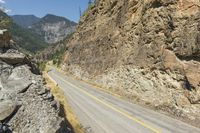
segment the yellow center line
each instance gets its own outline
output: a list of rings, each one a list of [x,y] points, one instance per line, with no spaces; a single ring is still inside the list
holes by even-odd
[[[86,91],[74,85],[69,82],[68,82],[63,79],[59,77],[62,81],[66,83],[80,91],[93,99],[102,104],[106,106],[114,111],[119,113],[124,116],[130,119],[131,120],[132,120],[137,123],[150,130],[155,133],[163,133],[157,129],[156,129],[149,125],[134,117],[130,115],[125,112],[120,110],[121,109],[118,109],[107,103],[99,99]]]

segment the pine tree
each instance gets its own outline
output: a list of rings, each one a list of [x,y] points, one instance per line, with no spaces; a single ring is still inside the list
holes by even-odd
[[[81,19],[82,14],[81,7],[79,5],[79,13]]]

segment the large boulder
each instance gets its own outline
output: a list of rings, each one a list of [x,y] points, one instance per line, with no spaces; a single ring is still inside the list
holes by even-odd
[[[188,80],[192,86],[193,87],[197,90],[198,89],[200,89],[200,62],[194,61],[188,61],[190,62],[184,61],[184,68],[185,74]]]
[[[23,66],[21,66],[15,67],[7,78],[0,78],[1,79],[2,89],[2,90],[7,91],[14,93],[20,93],[26,91],[27,88],[28,90],[28,88],[32,83],[32,74],[29,67],[25,65]]]
[[[0,59],[4,61],[9,64],[14,65],[23,63],[25,59],[25,55],[21,53],[20,53],[16,50],[8,50],[6,53],[0,54]]]
[[[8,80],[6,83],[2,83],[3,89],[3,90],[8,91],[15,93],[20,93],[26,91],[28,88],[32,83],[31,81],[24,78],[20,79],[12,80]]]
[[[0,30],[0,48],[8,48],[9,47],[9,43],[11,39],[11,37],[9,33],[6,29],[2,29],[4,30]]]
[[[9,100],[4,100],[6,101],[0,101],[0,122],[1,122],[7,118],[12,115],[12,114],[16,109],[17,106],[15,105],[17,104]]]

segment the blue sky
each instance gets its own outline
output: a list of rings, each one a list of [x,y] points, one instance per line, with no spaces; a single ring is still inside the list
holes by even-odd
[[[79,6],[80,6],[82,11],[83,11],[87,8],[88,2],[88,0],[3,0],[6,2],[2,5],[11,10],[11,12],[7,14],[14,15],[14,14],[21,15],[26,15],[31,14],[35,15],[39,17],[42,17],[48,13],[53,14],[60,16],[63,16],[71,20],[78,22],[79,18]],[[0,0],[1,2],[2,0]]]

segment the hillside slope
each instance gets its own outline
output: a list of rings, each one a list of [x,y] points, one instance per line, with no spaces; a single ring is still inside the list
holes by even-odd
[[[33,53],[38,52],[36,51],[40,51],[46,48],[47,46],[48,48],[48,45],[41,36],[38,35],[30,30],[24,29],[17,25],[18,24],[12,23],[12,25],[10,27],[11,34],[13,35],[13,39],[17,44],[19,46],[24,49]]]
[[[17,45],[26,50],[30,52],[35,52],[43,49],[47,47],[48,46],[45,42],[43,38],[38,35],[30,30],[22,28],[12,21],[12,20],[8,15],[1,11],[0,12],[0,29],[5,29],[3,28],[9,29],[13,37],[13,39],[16,43]]]
[[[96,0],[96,4],[87,10],[82,17],[76,31],[71,39],[67,44],[67,49],[63,63],[62,68],[79,78],[93,82],[99,85],[110,89],[142,104],[156,108],[158,110],[166,111],[180,118],[185,118],[195,122],[200,121],[200,47],[199,43],[200,29],[200,13],[199,6],[200,4],[198,0],[188,1],[190,0],[139,0],[126,0],[122,1],[114,0]]]

